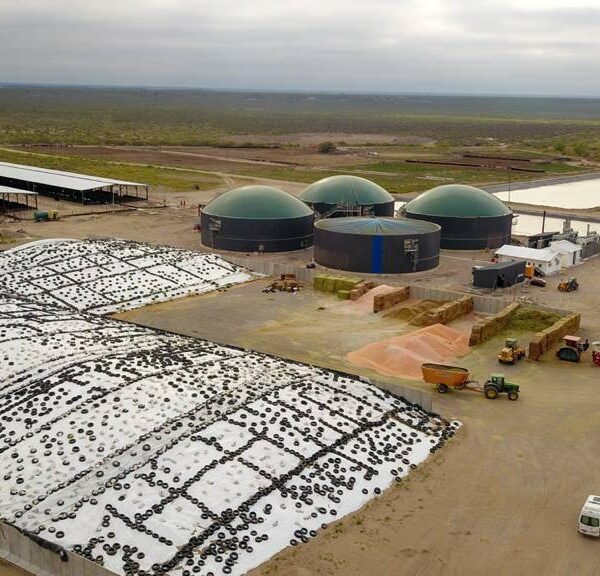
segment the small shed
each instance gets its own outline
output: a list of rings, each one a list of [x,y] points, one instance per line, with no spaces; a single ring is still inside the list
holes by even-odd
[[[504,245],[494,253],[499,263],[514,262],[525,262],[527,266],[532,266],[536,268],[545,275],[550,275],[560,272],[562,265],[562,259],[561,255],[551,248],[537,249],[520,246],[508,245]]]
[[[582,246],[568,241],[569,240],[559,240],[550,242],[550,248],[561,255],[561,263],[563,268],[567,268],[578,265],[581,262]]]
[[[526,261],[519,261],[517,262],[508,262],[498,263],[482,266],[475,266],[473,269],[473,287],[486,288],[492,289],[509,287],[524,281]]]

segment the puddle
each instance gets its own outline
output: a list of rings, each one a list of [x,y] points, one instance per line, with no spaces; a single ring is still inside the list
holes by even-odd
[[[516,214],[516,218],[513,221],[512,233],[516,235],[528,236],[541,233],[543,217],[538,215]],[[571,220],[570,227],[581,235],[587,235],[589,225],[589,232],[595,231],[600,233],[600,223],[575,220]],[[564,218],[546,217],[546,221],[544,227],[544,232],[563,232]]]
[[[509,197],[509,191],[494,193],[502,201],[534,205],[573,209],[586,209],[600,206],[600,179],[589,180],[551,185],[519,190],[512,190]]]

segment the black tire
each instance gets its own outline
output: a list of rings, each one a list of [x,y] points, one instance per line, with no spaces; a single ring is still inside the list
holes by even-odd
[[[437,389],[438,393],[443,394],[444,394],[448,391],[448,387],[446,384],[440,383],[437,385]]]
[[[511,401],[515,401],[517,400],[519,396],[518,392],[514,391],[512,391],[508,393],[508,399]]]
[[[498,389],[493,386],[491,386],[484,389],[484,394],[487,399],[493,399],[491,400],[498,398],[499,393]]]

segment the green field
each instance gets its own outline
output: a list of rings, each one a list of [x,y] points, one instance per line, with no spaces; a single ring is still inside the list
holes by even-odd
[[[0,149],[0,161],[33,165],[46,168],[68,171],[148,184],[154,188],[176,191],[195,189],[202,190],[213,188],[223,184],[223,179],[216,175],[207,172],[110,162],[74,156],[53,156],[41,154],[16,152],[5,149]]]

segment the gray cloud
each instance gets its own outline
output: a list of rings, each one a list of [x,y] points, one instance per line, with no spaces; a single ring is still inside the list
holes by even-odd
[[[600,61],[596,56],[600,47],[600,11],[592,1],[571,0],[569,9],[556,0],[419,0],[201,0],[0,0],[0,81],[96,84],[127,84],[274,89],[562,94],[600,95]]]

